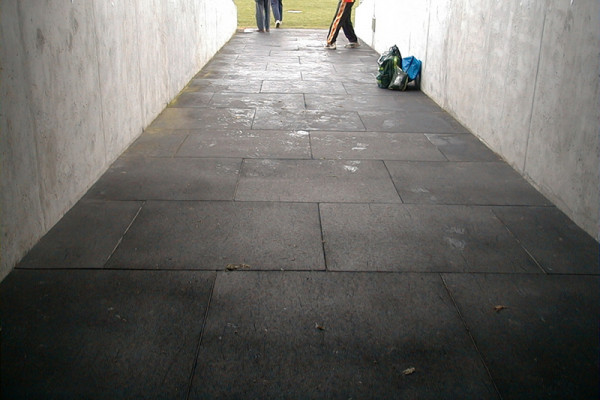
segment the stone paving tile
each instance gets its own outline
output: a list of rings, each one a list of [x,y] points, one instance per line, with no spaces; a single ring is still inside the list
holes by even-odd
[[[211,134],[190,134],[177,153],[177,157],[219,157],[242,158],[266,158],[311,159],[311,152],[309,140],[309,133],[305,131],[275,131],[253,130],[245,130],[243,131],[233,131],[225,133]]]
[[[258,80],[224,79],[213,79],[204,78],[200,79],[193,79],[184,90],[187,91],[198,91],[214,93],[218,92],[221,93],[259,93],[262,85],[262,81]],[[231,68],[230,64],[228,68]]]
[[[317,130],[350,131],[364,131],[365,129],[360,117],[356,112],[340,112],[332,113],[331,111],[315,110],[306,110],[302,111],[296,110],[266,108],[257,109],[252,128],[257,129],[292,130],[296,131]]]
[[[329,73],[325,74],[321,72],[312,70],[302,72],[302,80],[306,81],[325,82],[335,81],[344,82],[371,83],[375,82],[375,75],[373,74],[357,72],[351,72],[333,76]]]
[[[142,206],[142,202],[136,202],[81,200],[32,248],[16,268],[49,269],[54,268],[85,269],[102,268],[118,244],[122,237]]]
[[[108,264],[107,268],[146,269],[179,269],[224,270],[228,264],[248,264],[252,270],[268,269],[273,270],[315,270],[324,268],[324,261],[317,205],[311,204],[232,202],[151,202],[147,202]]]
[[[334,68],[332,64],[325,63],[321,64],[299,64],[287,62],[282,62],[278,60],[269,62],[267,66],[267,71],[297,71],[301,72],[310,71],[323,74],[331,74],[335,72]]]
[[[230,73],[231,65],[235,65],[237,69],[256,71],[267,71],[267,62],[245,62],[243,63],[230,60],[223,60],[213,59],[201,70],[194,76],[193,80],[202,80],[206,79],[210,80],[203,85],[202,87],[199,82],[190,82],[190,84],[194,83],[195,89],[210,88],[217,83],[224,80],[226,75]]]
[[[439,277],[435,275],[385,274],[348,274],[292,272],[236,272],[218,274],[200,350],[190,398],[288,398],[335,399],[364,398],[449,399],[497,399],[493,385]],[[415,367],[415,372],[407,376],[402,372]]]
[[[277,60],[278,62],[293,63],[300,64],[300,59],[297,55],[288,57],[271,57],[267,56],[273,53],[272,49],[268,49],[268,55],[266,56],[255,54],[243,54],[239,56],[238,60],[241,62],[252,62],[252,60],[258,58],[262,58],[270,60]]]
[[[446,113],[440,112],[436,113],[426,112],[409,112],[382,110],[384,111],[364,111],[360,110],[359,113],[364,124],[367,130],[372,131],[410,132],[431,133],[467,133],[466,129]]]
[[[286,109],[301,110],[305,109],[303,94],[277,94],[271,93],[267,94],[263,93],[256,94],[238,93],[215,93],[210,102],[210,106],[213,107],[239,108],[239,109],[250,108]]]
[[[362,83],[344,82],[343,84],[346,91],[351,97],[356,95],[369,96],[398,96],[402,93],[402,95],[406,95],[406,93],[409,93],[414,90],[409,84],[409,86],[406,92],[398,92],[398,91],[380,88],[378,87],[376,83]],[[326,94],[326,92],[322,92],[321,94]]]
[[[173,157],[188,135],[197,131],[191,130],[152,129],[146,129],[125,152],[124,155],[129,156],[158,157]]]
[[[307,109],[323,110],[366,111],[380,111],[385,110],[405,113],[409,114],[415,112],[439,112],[439,107],[421,92],[398,92],[388,91],[375,95],[371,94],[369,95],[353,94],[352,96],[342,95],[310,94],[305,95]]]
[[[251,128],[255,110],[251,109],[215,108],[166,108],[150,125],[149,129],[202,129],[206,131],[212,131],[216,130],[227,131],[233,129],[247,129]]]
[[[266,80],[275,81],[284,81],[288,82],[293,81],[298,81],[302,80],[302,75],[300,71],[296,70],[280,70],[275,72],[271,71],[255,70],[249,70],[237,69],[227,74],[226,74],[224,79],[234,79],[243,81],[246,80],[258,80],[262,81]]]
[[[434,161],[447,161],[444,156],[423,134],[405,133],[363,132],[317,132],[310,132],[313,157],[317,159],[325,158],[330,159],[362,159],[395,160]]]
[[[185,399],[187,394],[203,323],[215,277],[214,272],[113,271],[32,271],[18,270],[10,274],[0,285],[0,310],[2,321],[1,386],[3,398],[22,399],[60,398],[65,399]]]
[[[548,201],[508,165],[502,162],[419,162],[385,161],[401,197],[405,203],[435,204],[496,205],[551,205]]]
[[[599,398],[598,329],[599,277],[529,275],[481,275],[447,274],[444,279],[486,363],[502,397],[506,399],[595,399]],[[506,308],[496,311],[495,307]]]
[[[426,137],[451,161],[502,161],[499,157],[489,149],[472,134],[426,134]]]
[[[326,82],[304,81],[299,80],[290,82],[277,80],[264,80],[262,86],[261,93],[323,93],[342,94],[346,94],[346,91],[341,82],[330,81]]]
[[[305,96],[306,108],[310,110],[334,110],[334,112],[345,111],[366,111],[370,110],[374,111],[390,109],[391,110],[396,110],[395,98],[391,96],[354,94],[350,96],[346,95],[307,94]]]
[[[232,200],[242,159],[234,159],[220,158],[216,159],[166,158],[153,158],[132,156],[119,158],[86,194],[86,198],[113,200]]]
[[[256,160],[248,159],[243,162],[240,178],[234,199],[238,201],[325,202],[386,202],[396,203],[400,201],[383,163],[379,161],[303,160]]]
[[[494,212],[498,217],[519,240],[526,249],[537,261],[547,273],[568,274],[600,274],[599,261],[599,249],[598,242],[578,227],[560,211],[554,207],[495,207]]]
[[[376,62],[377,58],[374,58],[373,63],[363,64],[362,62],[357,64],[358,63],[336,63],[333,67],[336,72],[342,74],[356,72],[372,74],[375,78],[378,73],[378,66]],[[373,81],[369,83],[373,84]]]
[[[179,107],[183,108],[188,107],[207,107],[209,104],[214,94],[215,93],[209,92],[181,92],[169,105],[169,107]]]
[[[479,272],[525,273],[539,273],[543,272],[501,223],[487,207],[401,205],[397,204],[321,204],[320,209],[327,266],[328,270],[345,271]]]
[[[298,49],[290,50],[271,50],[270,54],[269,54],[271,58],[278,59],[293,59],[297,57],[310,55],[314,55],[322,58],[326,58],[322,51],[315,49],[303,49],[300,52]]]

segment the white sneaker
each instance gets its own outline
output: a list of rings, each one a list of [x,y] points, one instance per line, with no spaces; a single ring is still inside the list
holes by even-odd
[[[347,44],[346,43],[345,48],[357,48],[361,45],[357,42],[352,42]]]
[[[276,28],[279,28],[282,22],[279,20],[278,19],[275,23]]]
[[[336,50],[336,44],[334,43],[330,44],[327,44],[323,47],[326,49],[332,50]]]

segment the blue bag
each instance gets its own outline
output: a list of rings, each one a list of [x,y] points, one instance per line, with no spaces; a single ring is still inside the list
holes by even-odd
[[[402,70],[406,72],[410,81],[415,80],[420,73],[421,69],[421,61],[417,59],[413,56],[402,58]]]

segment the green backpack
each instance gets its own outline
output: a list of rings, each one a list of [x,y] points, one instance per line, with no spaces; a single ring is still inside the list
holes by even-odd
[[[396,68],[401,62],[402,58],[401,54],[397,46],[393,45],[388,51],[383,53],[378,60],[378,74],[376,78],[378,86],[381,88],[388,88],[393,79]]]

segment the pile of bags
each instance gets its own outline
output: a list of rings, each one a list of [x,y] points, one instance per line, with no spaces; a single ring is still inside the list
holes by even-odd
[[[378,68],[377,83],[380,88],[405,91],[409,82],[414,81],[418,89],[420,82],[421,61],[412,56],[403,59],[400,51],[395,44],[387,51],[382,54],[378,60]]]

